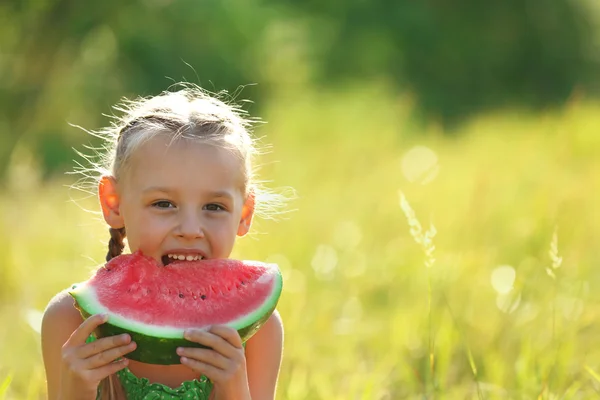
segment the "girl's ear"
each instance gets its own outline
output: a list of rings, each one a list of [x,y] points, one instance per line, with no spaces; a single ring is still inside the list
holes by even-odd
[[[237,233],[238,236],[243,236],[247,234],[251,226],[255,208],[255,197],[253,193],[250,193],[247,197],[242,209],[242,211]]]
[[[120,212],[120,197],[117,190],[117,185],[114,177],[104,176],[100,180],[98,188],[98,195],[104,218],[108,225],[115,229],[119,229],[124,227],[124,223],[123,218]]]

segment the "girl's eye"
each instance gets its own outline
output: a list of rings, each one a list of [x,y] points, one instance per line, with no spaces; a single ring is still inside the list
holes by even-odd
[[[204,208],[205,210],[212,211],[224,211],[225,209],[224,207],[218,204],[210,203],[212,204],[207,204]]]
[[[169,201],[163,200],[159,201],[157,201],[152,204],[154,207],[159,208],[169,208],[174,207],[173,203]]]

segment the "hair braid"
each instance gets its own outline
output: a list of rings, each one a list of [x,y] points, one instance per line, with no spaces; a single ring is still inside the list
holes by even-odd
[[[117,229],[111,227],[109,230],[111,237],[108,244],[108,252],[106,258],[107,263],[113,258],[118,256],[122,254],[124,247],[124,237],[126,236],[125,227]]]
[[[97,398],[101,400],[126,400],[127,397],[117,375],[113,374],[114,375],[110,375],[102,380],[99,385]]]

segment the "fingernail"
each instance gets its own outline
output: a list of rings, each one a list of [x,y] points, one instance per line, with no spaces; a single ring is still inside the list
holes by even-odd
[[[181,357],[181,362],[184,363],[188,362],[188,359],[185,357]]]
[[[183,353],[183,349],[182,347],[178,347],[176,350],[177,354],[180,355]]]
[[[108,322],[108,314],[104,313],[100,315],[102,316],[101,317],[102,321],[106,322],[107,320]]]

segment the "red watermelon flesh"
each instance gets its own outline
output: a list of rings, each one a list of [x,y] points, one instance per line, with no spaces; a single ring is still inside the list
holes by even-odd
[[[193,261],[178,261],[162,266],[153,259],[138,252],[128,255],[122,255],[113,259],[103,267],[99,268],[89,280],[73,286],[70,292],[84,316],[107,312],[109,316],[108,322],[100,327],[101,336],[126,332],[137,336],[138,352],[143,353],[141,361],[165,364],[179,362],[175,352],[176,346],[191,344],[181,342],[184,330],[190,328],[204,329],[212,325],[221,324],[230,326],[237,330],[244,341],[250,338],[268,318],[275,308],[282,289],[281,273],[275,264],[227,259],[216,259]],[[165,350],[174,352],[158,357],[160,343],[166,344]],[[144,351],[138,351],[141,346],[147,347]]]

